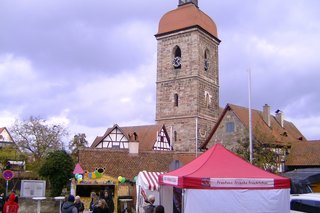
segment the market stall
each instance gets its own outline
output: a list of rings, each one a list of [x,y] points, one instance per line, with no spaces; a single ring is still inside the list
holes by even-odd
[[[80,196],[85,205],[85,209],[89,211],[89,205],[91,200],[90,196],[91,192],[95,192],[99,196],[100,191],[108,191],[112,193],[115,208],[113,212],[117,212],[118,193],[119,189],[118,184],[119,183],[118,179],[112,177],[105,174],[103,169],[97,168],[94,172],[83,171],[80,165],[77,164],[74,171],[75,177],[71,182],[71,194],[77,195]]]
[[[159,183],[161,188],[170,187],[172,192],[175,189],[181,189],[181,207],[180,211],[185,213],[198,212],[227,212],[290,212],[290,179],[276,175],[256,167],[245,161],[219,144],[216,145],[188,164],[176,170],[159,176]],[[175,194],[164,203],[165,207],[165,212],[172,212]]]
[[[155,205],[158,205],[160,202],[159,185],[158,180],[158,176],[164,172],[154,172],[140,171],[138,175],[136,181],[136,211],[137,213],[141,212],[141,209],[144,202],[145,197],[144,196],[154,195],[155,197]]]

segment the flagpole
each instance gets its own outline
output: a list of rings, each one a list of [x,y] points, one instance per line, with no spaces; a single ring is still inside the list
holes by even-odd
[[[196,117],[196,133],[195,138],[196,142],[195,140],[196,146],[196,151],[195,149],[196,156],[197,158],[198,152],[198,117]]]
[[[248,105],[249,117],[249,144],[250,158],[250,162],[252,165],[253,161],[253,152],[252,135],[252,123],[251,106],[251,71],[252,70],[248,69],[248,103],[249,107]]]

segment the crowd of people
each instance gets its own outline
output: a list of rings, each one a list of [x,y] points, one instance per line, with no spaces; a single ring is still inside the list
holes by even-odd
[[[114,204],[112,195],[111,191],[107,190],[101,190],[98,196],[97,192],[96,194],[95,192],[91,192],[91,198],[90,207],[89,205],[90,211],[92,211],[94,213],[113,213],[114,211]]]
[[[18,196],[16,196],[15,191],[12,191],[9,196],[5,197],[4,193],[1,193],[0,198],[0,211],[3,213],[18,213],[19,206],[18,201]]]
[[[89,205],[89,210],[93,213],[113,213],[114,211],[114,204],[111,192],[107,190],[101,190],[98,196],[96,192],[91,192],[91,201]],[[70,196],[66,196],[65,201],[62,203],[61,208],[61,212],[64,213],[82,213],[84,210],[84,204],[81,200],[79,195],[75,197],[72,195],[68,195]]]
[[[98,196],[95,192],[91,192],[91,201],[89,206],[89,210],[93,213],[114,213],[114,204],[111,192],[107,190],[101,190]],[[84,204],[81,200],[80,196],[67,195],[65,199],[61,206],[61,213],[83,213],[84,209],[85,209]],[[18,213],[19,206],[18,201],[18,197],[13,190],[8,197],[5,197],[3,192],[0,196],[0,211],[3,213]],[[144,203],[143,209],[144,213],[164,213],[164,208],[162,205],[154,206],[155,198],[153,195],[149,195],[145,200],[145,205]]]

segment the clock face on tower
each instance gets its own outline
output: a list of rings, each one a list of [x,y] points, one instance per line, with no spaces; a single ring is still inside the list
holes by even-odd
[[[179,68],[181,65],[181,57],[177,56],[173,59],[173,65],[175,68]]]

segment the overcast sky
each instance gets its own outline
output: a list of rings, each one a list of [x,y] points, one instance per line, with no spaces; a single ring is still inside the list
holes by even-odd
[[[123,126],[131,125],[154,124],[155,117],[156,45],[155,36],[160,18],[167,12],[176,8],[179,0],[125,0],[121,1],[77,0],[0,0],[0,127],[9,127],[17,119],[27,119],[31,116],[36,116],[66,125],[70,133],[70,140],[76,133],[86,133],[90,145],[96,136],[103,135],[106,129],[116,124]],[[226,0],[222,1],[208,0],[199,0],[199,7],[214,20],[218,28],[218,37],[222,41],[219,48],[220,90],[220,106],[224,107],[228,102],[248,108],[248,77],[247,70],[251,69],[251,102],[252,108],[262,110],[263,104],[270,104],[272,113],[278,109],[284,112],[285,119],[294,123],[309,140],[320,139],[320,56],[320,1],[316,0],[242,0]]]

